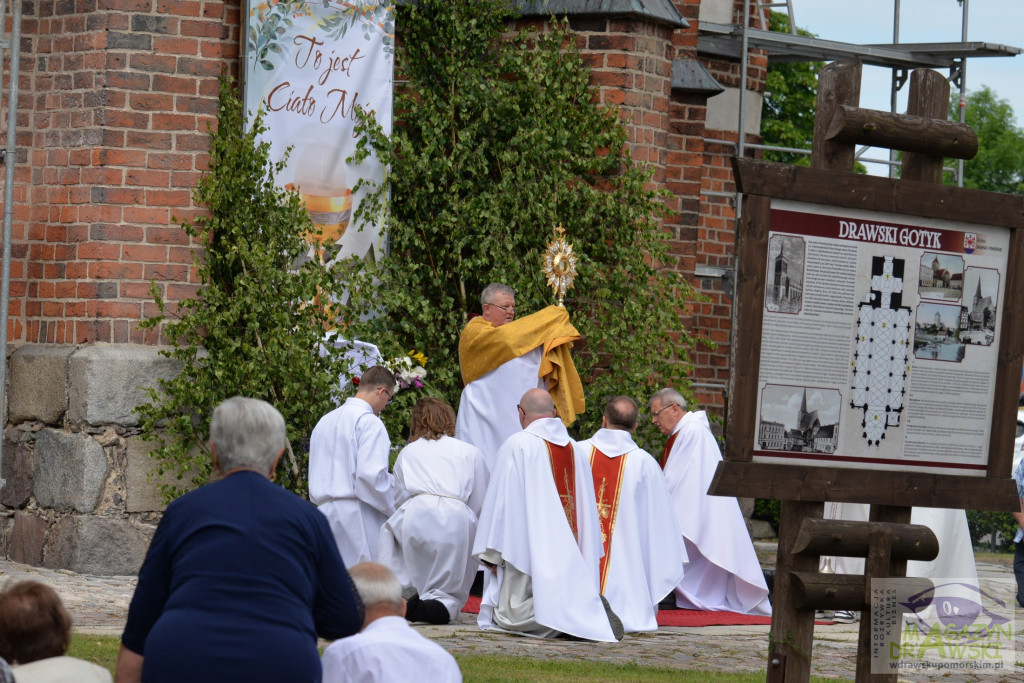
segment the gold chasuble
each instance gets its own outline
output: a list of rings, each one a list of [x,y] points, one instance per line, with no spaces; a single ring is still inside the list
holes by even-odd
[[[499,367],[506,362],[542,346],[543,354],[538,377],[545,379],[561,420],[567,426],[571,425],[579,414],[586,410],[582,384],[569,352],[574,342],[580,338],[578,331],[571,325],[566,309],[555,306],[549,306],[539,311],[496,327],[482,317],[473,318],[467,324],[460,337],[459,350],[460,367],[464,384],[468,384]]]
[[[663,449],[663,452],[659,460],[659,464],[662,470],[665,468],[668,458],[679,432],[677,431],[671,435]]]
[[[575,473],[574,450],[571,442],[563,446],[559,446],[545,440],[549,455],[554,480],[561,504],[572,532],[578,543],[578,536],[575,491],[576,493]]]
[[[604,551],[604,555],[600,561],[600,593],[604,595],[611,552],[611,546],[620,497],[622,479],[624,471],[625,454],[613,458],[605,455],[595,447],[591,451],[590,458]]]

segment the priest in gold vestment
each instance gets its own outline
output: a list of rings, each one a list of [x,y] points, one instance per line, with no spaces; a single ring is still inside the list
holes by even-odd
[[[481,294],[482,315],[471,319],[462,332],[459,347],[460,368],[465,387],[460,400],[455,438],[475,445],[482,452],[489,470],[493,469],[495,455],[504,441],[519,430],[517,402],[528,389],[545,388],[552,396],[559,416],[565,425],[570,425],[585,408],[582,384],[569,353],[572,343],[581,337],[570,322],[567,311],[560,306],[551,306],[519,319],[515,319],[515,292],[505,284],[491,283]]]

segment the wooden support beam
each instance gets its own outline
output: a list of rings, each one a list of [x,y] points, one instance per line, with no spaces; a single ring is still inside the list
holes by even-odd
[[[790,579],[797,608],[821,610],[847,610],[867,612],[870,603],[865,600],[867,578],[863,575],[839,574],[827,574],[815,572],[793,572]],[[924,591],[933,586],[933,582],[926,578],[908,579],[915,583],[915,591]]]
[[[814,518],[803,519],[792,552],[817,556],[826,555],[835,555],[847,557],[868,557],[871,535],[877,532],[883,532],[892,535],[891,554],[895,559],[928,561],[936,557],[939,550],[939,543],[933,531],[924,525],[861,522]]]
[[[955,122],[893,113],[841,105],[837,107],[825,133],[825,140],[867,145],[942,157],[969,159],[976,155],[978,150],[977,134],[968,125]]]

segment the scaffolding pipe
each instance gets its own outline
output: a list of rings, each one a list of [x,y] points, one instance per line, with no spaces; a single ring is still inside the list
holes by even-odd
[[[959,114],[958,119],[961,124],[965,124],[966,100],[966,81],[967,59],[965,55],[961,60],[960,69],[959,89],[960,93],[959,104]],[[962,32],[961,42],[967,43],[968,25],[969,0],[960,0],[962,7]],[[957,160],[957,183],[958,187],[964,187],[964,159]]]
[[[9,41],[3,41],[3,47],[8,49],[10,54],[7,118],[7,136],[4,154],[5,176],[2,248],[2,269],[0,273],[0,419],[6,424],[7,404],[7,372],[8,322],[10,287],[10,268],[12,235],[14,174],[16,162],[16,134],[20,52],[22,0],[14,0],[12,7],[12,19],[11,37]],[[4,22],[6,31],[7,0],[0,0],[0,21]],[[3,439],[0,433],[0,467],[3,459]],[[7,483],[0,477],[0,490]]]
[[[897,113],[898,109],[898,91],[901,86],[899,76],[900,68],[892,67],[891,74],[890,112]],[[894,0],[893,43],[893,45],[899,45],[900,4],[900,0]],[[889,178],[896,178],[897,168],[899,167],[897,150],[889,149]]]

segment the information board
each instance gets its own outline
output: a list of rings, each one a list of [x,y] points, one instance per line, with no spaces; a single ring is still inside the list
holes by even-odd
[[[754,461],[986,476],[1010,233],[1007,228],[772,199],[765,278],[755,437]]]

